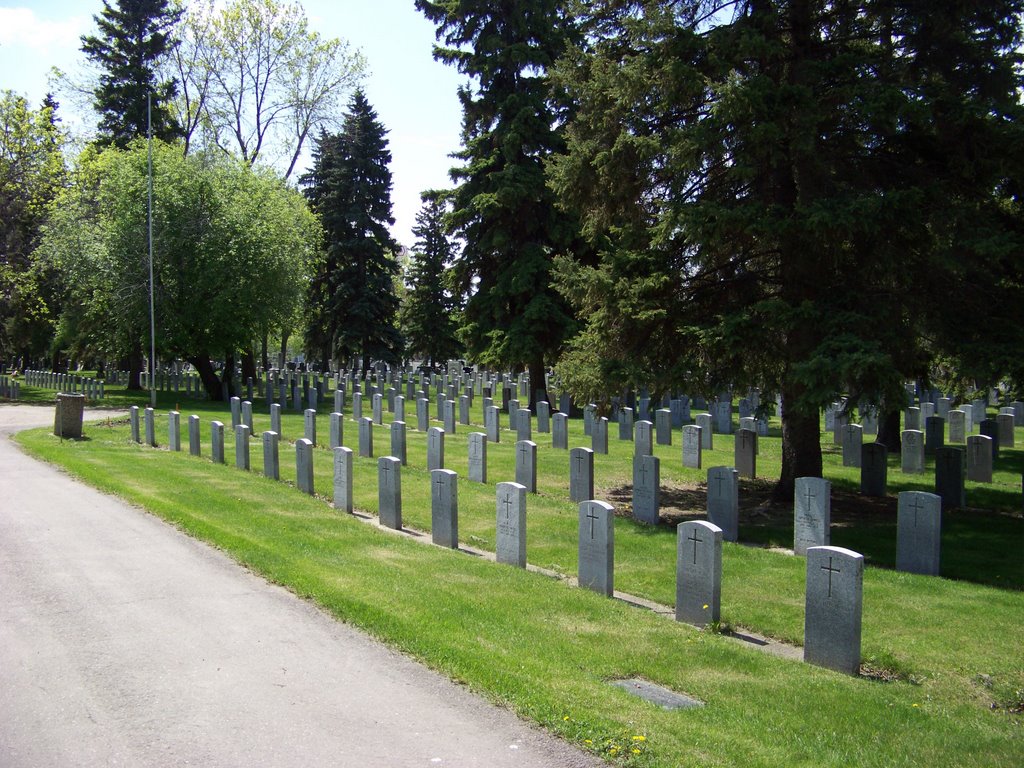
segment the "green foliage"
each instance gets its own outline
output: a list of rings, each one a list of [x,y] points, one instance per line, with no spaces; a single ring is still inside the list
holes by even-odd
[[[304,289],[307,266],[318,241],[318,226],[300,196],[269,172],[254,170],[242,163],[216,156],[182,155],[180,146],[153,142],[153,224],[157,351],[160,357],[181,357],[208,363],[211,354],[231,353],[293,316]],[[62,322],[81,349],[114,356],[124,355],[148,337],[147,150],[145,141],[136,141],[125,150],[86,151],[79,160],[74,183],[57,200],[37,256],[65,274],[68,296]]]
[[[51,330],[52,314],[56,302],[54,275],[32,269],[31,254],[37,243],[48,206],[66,180],[63,153],[64,137],[56,116],[57,104],[49,96],[39,110],[32,109],[25,98],[5,90],[0,95],[0,355],[14,357],[37,355],[46,351]]]
[[[409,357],[440,363],[460,356],[461,348],[456,337],[458,303],[450,287],[448,266],[455,257],[456,253],[444,230],[443,221],[447,206],[444,196],[438,193],[425,193],[423,197],[423,205],[417,216],[413,234],[417,237],[407,275],[409,290],[401,311],[401,325]]]
[[[465,163],[450,172],[458,184],[451,197],[454,205],[448,225],[466,244],[453,269],[462,290],[467,294],[463,332],[471,356],[482,363],[511,368],[529,364],[533,381],[543,381],[543,360],[554,355],[572,328],[572,318],[560,296],[550,287],[552,258],[573,246],[576,230],[574,220],[557,209],[543,172],[546,159],[564,149],[557,108],[551,97],[548,69],[565,48],[571,28],[559,0],[515,0],[497,5],[481,0],[432,2],[417,0],[416,7],[438,26],[437,37],[448,46],[435,48],[435,57],[456,67],[472,81],[458,92],[463,109],[463,149],[455,156]]]
[[[159,67],[176,45],[170,36],[183,11],[172,7],[169,0],[115,0],[115,6],[104,0],[103,9],[94,19],[99,28],[99,35],[82,36],[82,50],[91,61],[103,70],[94,94],[96,110],[100,113],[99,139],[102,144],[125,148],[132,139],[148,135],[147,95],[152,95],[151,115],[153,136],[170,142],[183,133],[172,113],[171,104],[177,93],[177,82],[173,79],[159,81]]]
[[[341,133],[333,135],[322,133],[315,146],[313,169],[301,178],[310,207],[320,217],[324,233],[324,253],[317,265],[307,293],[306,349],[322,361],[361,358],[364,368],[373,360],[398,361],[402,344],[397,325],[398,300],[393,289],[398,268],[395,256],[398,246],[387,229],[393,222],[391,200],[392,177],[388,166],[391,160],[385,129],[361,90],[357,90],[350,102]]]
[[[608,390],[645,384],[700,393],[751,385],[782,393],[785,402],[783,496],[796,476],[821,473],[817,410],[841,393],[900,407],[903,380],[927,375],[931,357],[940,350],[989,377],[1008,370],[1010,352],[1024,344],[1020,314],[1022,296],[1020,190],[1024,140],[1020,98],[1021,0],[992,0],[977,4],[863,3],[732,2],[713,11],[703,2],[609,1],[579,5],[587,42],[569,50],[557,69],[556,82],[577,104],[567,129],[568,154],[551,160],[551,180],[563,204],[581,215],[588,239],[603,252],[599,264],[560,270],[561,289],[588,322],[587,335],[571,346],[563,368],[584,364],[582,348],[600,347],[589,363]]]

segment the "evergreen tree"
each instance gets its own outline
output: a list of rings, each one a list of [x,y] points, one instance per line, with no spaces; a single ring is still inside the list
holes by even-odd
[[[313,169],[300,179],[313,211],[319,215],[324,231],[325,247],[307,295],[306,350],[323,360],[360,358],[365,369],[373,359],[395,361],[400,357],[401,339],[397,329],[398,300],[394,291],[394,278],[398,270],[395,255],[399,247],[387,229],[393,223],[391,201],[392,176],[388,166],[391,160],[385,129],[360,89],[353,94],[340,134],[321,134],[315,145]]]
[[[599,266],[564,264],[561,285],[577,306],[591,309],[587,326],[559,368],[566,376],[618,387],[646,381],[708,394],[730,387],[757,386],[783,394],[783,467],[777,494],[790,498],[795,477],[821,475],[819,408],[842,394],[880,401],[891,411],[903,405],[903,380],[927,374],[930,356],[944,343],[933,331],[953,322],[967,335],[979,331],[979,318],[1002,318],[1000,331],[1019,340],[1021,291],[1020,232],[1008,203],[1019,199],[1021,164],[1020,0],[989,0],[977,3],[830,3],[812,0],[740,0],[728,3],[608,0],[587,5],[589,47],[564,59],[558,80],[580,104],[568,130],[569,156],[556,161],[552,177],[564,203],[583,212],[587,234],[604,252]]]
[[[454,259],[455,249],[444,231],[443,219],[448,207],[440,193],[432,192],[423,194],[423,205],[416,218],[416,225],[411,232],[417,237],[408,274],[409,287],[407,299],[402,312],[402,327],[409,355],[436,363],[459,357],[460,349],[456,336],[456,324],[454,314],[458,306],[446,283],[447,266]]]
[[[103,70],[95,93],[95,107],[100,115],[99,130],[101,143],[124,148],[133,138],[147,135],[147,95],[152,93],[152,128],[154,137],[169,142],[181,136],[182,132],[173,115],[171,104],[177,94],[176,80],[159,81],[157,71],[162,60],[176,45],[169,34],[184,12],[166,0],[116,0],[115,6],[104,0],[103,9],[94,19],[99,27],[99,35],[82,36],[82,50],[90,60]]]
[[[564,301],[551,287],[551,266],[554,256],[570,249],[577,231],[572,220],[559,210],[545,180],[544,164],[552,154],[563,151],[564,142],[558,126],[560,116],[551,101],[548,69],[565,49],[570,28],[560,0],[511,0],[499,4],[478,0],[417,0],[416,7],[438,26],[437,37],[449,47],[435,47],[435,56],[471,78],[471,85],[459,90],[463,111],[463,148],[456,156],[466,164],[450,171],[458,185],[451,196],[455,207],[449,219],[452,231],[464,241],[464,249],[454,268],[459,285],[466,295],[463,332],[470,356],[482,363],[504,367],[528,366],[532,384],[538,391],[544,387],[545,360],[556,354],[564,338],[571,332],[573,320]]]

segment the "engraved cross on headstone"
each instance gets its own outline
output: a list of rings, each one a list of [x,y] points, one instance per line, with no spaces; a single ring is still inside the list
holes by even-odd
[[[512,496],[507,493],[502,502],[505,508],[506,517],[506,521],[508,521],[510,516],[510,508],[512,504]]]
[[[805,507],[806,511],[810,511],[811,507],[811,500],[816,498],[816,494],[812,494],[810,486],[806,487],[806,492]]]
[[[831,597],[832,587],[832,573],[841,573],[841,571],[832,567],[833,559],[832,557],[829,557],[829,562],[828,566],[821,566],[821,570],[828,571],[829,575],[828,597]]]
[[[920,509],[924,509],[920,502],[920,498],[914,494],[914,503],[909,507],[914,510],[914,527],[917,528],[918,517],[918,513]]]
[[[697,544],[703,542],[703,540],[697,536],[697,530],[691,531],[691,536],[687,537],[687,541],[693,542],[693,564],[696,564],[696,554]]]
[[[385,462],[381,467],[385,477],[385,484],[387,487],[390,483],[389,479],[390,477],[391,468],[389,463]]]
[[[590,520],[591,524],[590,529],[590,536],[592,540],[594,537],[594,524],[596,520],[601,519],[594,512],[592,508],[588,510],[586,517]]]
[[[639,473],[641,477],[641,484],[646,486],[647,462],[642,460],[639,462],[640,466]]]

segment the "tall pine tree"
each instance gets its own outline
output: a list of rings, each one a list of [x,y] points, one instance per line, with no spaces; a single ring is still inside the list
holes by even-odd
[[[458,305],[447,284],[447,267],[455,257],[455,248],[445,233],[443,220],[448,206],[440,193],[432,192],[423,194],[423,205],[416,218],[416,225],[412,231],[416,237],[409,274],[409,289],[407,299],[402,311],[402,328],[406,341],[406,349],[410,356],[436,363],[459,357],[460,346],[456,336],[456,323],[453,315]]]
[[[890,2],[832,3],[815,0],[739,0],[728,3],[605,0],[588,4],[588,47],[563,61],[558,80],[579,103],[568,130],[570,153],[554,167],[553,180],[563,202],[582,211],[589,236],[604,251],[599,267],[565,265],[562,287],[578,306],[589,308],[588,325],[563,363],[567,373],[589,368],[609,387],[645,373],[660,384],[711,394],[720,388],[758,386],[784,396],[781,498],[791,497],[795,477],[822,474],[818,409],[840,395],[881,401],[890,411],[902,405],[904,379],[926,374],[933,349],[949,342],[934,331],[952,322],[971,334],[996,317],[1001,333],[1019,338],[1020,276],[1020,227],[1011,223],[1014,198],[1019,212],[1022,133],[1020,97],[1021,0],[989,0],[973,3]]]
[[[322,133],[315,145],[313,169],[300,179],[311,207],[320,218],[324,232],[324,251],[307,294],[306,349],[323,362],[332,359],[345,362],[358,358],[365,369],[372,360],[398,361],[402,343],[397,327],[398,300],[393,286],[398,269],[395,257],[398,247],[387,227],[393,223],[391,198],[392,178],[389,166],[391,159],[385,128],[360,89],[351,98],[342,129],[337,135]]]
[[[102,144],[125,148],[130,140],[147,134],[147,95],[152,95],[152,127],[154,137],[170,142],[183,134],[169,106],[178,93],[176,80],[159,80],[158,73],[160,62],[176,44],[169,35],[184,11],[167,0],[116,0],[114,6],[104,0],[103,9],[94,19],[99,28],[99,35],[82,36],[82,50],[91,61],[102,69],[98,86],[94,93],[96,110],[100,113],[99,139]]]
[[[551,287],[551,267],[554,256],[567,251],[576,236],[575,224],[558,209],[544,177],[544,164],[552,154],[563,151],[564,143],[558,124],[560,119],[551,100],[548,70],[565,49],[569,28],[561,0],[511,0],[497,4],[483,0],[417,0],[416,5],[438,28],[437,37],[449,47],[435,47],[435,56],[471,78],[471,84],[458,92],[463,110],[463,148],[456,156],[466,163],[450,172],[458,185],[453,194],[454,209],[449,219],[452,229],[465,243],[454,270],[466,299],[463,331],[469,355],[478,362],[501,367],[528,367],[535,393],[544,387],[545,362],[556,355],[564,338],[571,332],[573,321],[566,304]]]

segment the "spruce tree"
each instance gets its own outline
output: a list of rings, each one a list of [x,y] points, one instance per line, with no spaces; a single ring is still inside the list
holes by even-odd
[[[455,248],[445,233],[443,219],[448,205],[438,192],[423,194],[423,205],[416,218],[416,225],[412,231],[417,238],[413,251],[408,277],[409,285],[407,300],[402,312],[402,326],[408,354],[435,363],[458,357],[461,349],[456,337],[456,324],[453,314],[457,308],[457,303],[447,285],[447,267],[455,255]]]
[[[1019,224],[1011,223],[1020,201],[1022,126],[1020,100],[1021,0],[988,0],[976,3],[829,3],[812,0],[742,0],[710,13],[704,2],[606,0],[588,4],[588,47],[563,60],[557,79],[579,103],[568,129],[569,154],[556,162],[551,176],[563,202],[582,212],[588,234],[604,253],[597,268],[579,265],[563,270],[563,290],[589,312],[587,328],[562,364],[568,375],[587,368],[606,386],[626,386],[645,374],[660,385],[705,394],[754,385],[783,395],[781,499],[790,498],[795,478],[822,474],[818,409],[841,395],[880,402],[891,411],[903,405],[904,380],[927,374],[930,356],[951,339],[979,332],[979,318],[998,319],[998,332],[1018,339],[1021,281]],[[950,325],[963,329],[944,337],[935,330]]]
[[[402,340],[397,329],[398,300],[393,287],[398,268],[395,256],[398,246],[387,229],[393,223],[391,199],[392,178],[389,168],[391,157],[386,136],[387,132],[361,90],[353,94],[339,134],[322,133],[315,145],[313,169],[300,179],[312,209],[320,217],[324,234],[324,250],[307,294],[306,347],[315,357],[345,361],[359,358],[365,370],[372,360],[398,361]]]
[[[573,223],[557,206],[545,179],[544,166],[549,157],[564,150],[557,110],[551,99],[548,69],[566,48],[569,26],[560,0],[512,0],[498,4],[481,0],[417,0],[416,5],[438,28],[437,37],[449,47],[435,47],[435,58],[455,66],[472,80],[459,94],[463,110],[463,149],[455,156],[465,163],[450,172],[458,184],[452,196],[451,230],[465,242],[454,268],[459,285],[466,294],[463,331],[469,355],[478,362],[508,368],[527,366],[535,394],[544,387],[545,361],[553,357],[572,328],[573,321],[566,304],[550,285],[553,257],[568,250],[577,232]]]
[[[103,1],[103,10],[94,19],[99,28],[99,35],[83,36],[81,49],[91,61],[102,69],[94,96],[94,105],[99,115],[99,143],[125,148],[130,140],[147,134],[147,95],[152,95],[152,128],[154,137],[169,142],[181,136],[182,132],[169,106],[178,93],[176,80],[160,80],[158,70],[162,59],[177,45],[169,35],[184,11],[167,0],[115,0],[113,7],[108,0]]]

